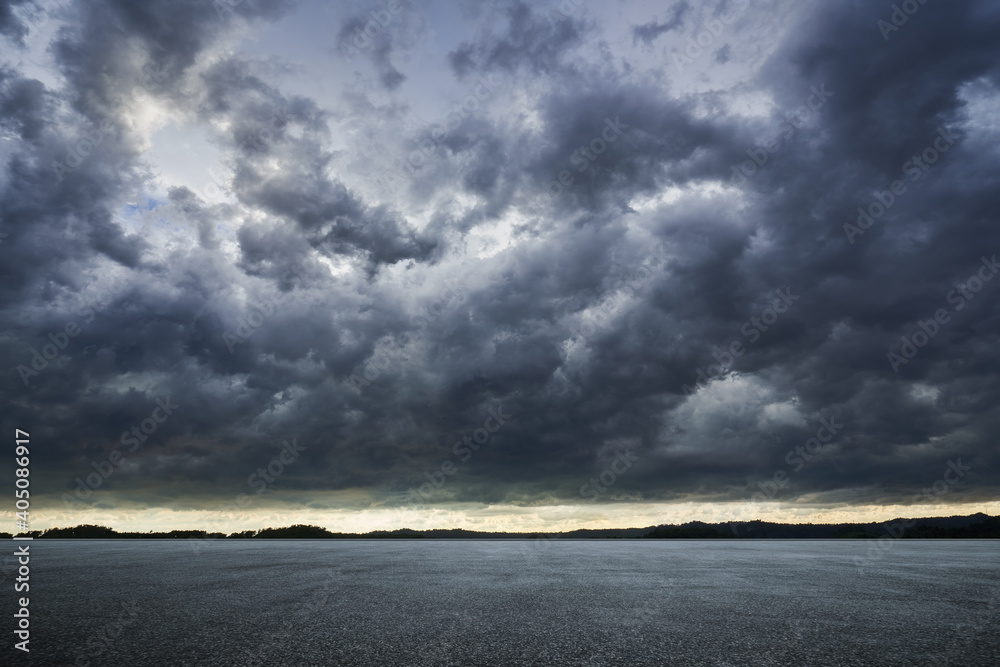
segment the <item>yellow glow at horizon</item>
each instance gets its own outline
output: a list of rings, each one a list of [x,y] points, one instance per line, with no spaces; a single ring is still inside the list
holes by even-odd
[[[31,528],[39,530],[85,524],[105,525],[119,531],[162,531],[192,529],[230,533],[245,530],[301,524],[318,525],[335,532],[359,533],[404,528],[423,530],[456,528],[481,531],[519,532],[559,532],[580,529],[628,528],[699,521],[714,523],[760,519],[780,523],[859,523],[883,521],[896,518],[965,515],[981,512],[995,516],[1000,514],[1000,501],[961,504],[879,505],[840,506],[769,503],[647,503],[527,506],[470,504],[442,505],[436,509],[386,508],[343,510],[303,509],[300,504],[251,509],[237,515],[225,515],[221,510],[173,510],[160,508],[67,510],[57,505],[47,509],[33,507]],[[13,525],[13,512],[5,512],[5,519]]]

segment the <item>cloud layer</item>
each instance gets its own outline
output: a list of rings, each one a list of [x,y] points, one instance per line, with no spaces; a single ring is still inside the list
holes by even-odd
[[[986,503],[997,499],[1000,299],[997,164],[1000,11],[989,2],[905,4],[911,14],[867,2],[674,5],[502,2],[444,7],[419,2],[347,3],[341,8],[279,2],[10,3],[0,14],[6,56],[0,69],[0,350],[5,428],[31,431],[33,489],[55,518],[109,512],[214,510],[247,493],[247,511],[398,512],[418,504],[422,526],[466,508],[580,506],[609,503],[640,508],[771,501],[842,511],[912,504],[958,459],[970,470],[934,503]],[[247,478],[270,465],[293,438],[304,450],[258,493]],[[100,471],[115,449],[124,457],[106,477]],[[179,406],[168,415],[153,412],[167,398]]]

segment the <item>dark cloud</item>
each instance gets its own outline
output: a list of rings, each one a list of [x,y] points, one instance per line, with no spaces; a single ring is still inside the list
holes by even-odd
[[[995,499],[1000,310],[992,258],[1000,253],[995,149],[1000,15],[986,2],[923,6],[885,40],[878,24],[892,10],[847,0],[792,12],[749,76],[686,93],[688,80],[641,48],[690,19],[687,3],[675,4],[663,19],[630,28],[636,50],[604,40],[608,28],[583,9],[563,17],[516,1],[466,15],[468,31],[440,36],[442,73],[462,114],[415,123],[426,74],[406,65],[429,19],[409,4],[354,56],[373,63],[375,86],[351,70],[338,94],[267,59],[229,50],[238,31],[297,15],[282,3],[239,3],[220,13],[209,3],[87,3],[51,44],[60,76],[44,82],[12,65],[0,70],[4,171],[0,183],[0,342],[8,430],[29,424],[44,447],[33,461],[33,480],[55,499],[169,396],[180,405],[93,501],[201,507],[245,491],[247,475],[272,458],[281,439],[296,437],[307,449],[268,498],[337,505],[325,492],[339,492],[352,507],[393,508],[449,459],[459,467],[428,503],[582,503],[581,487],[627,450],[638,459],[601,500],[684,501],[746,500],[777,470],[794,471],[778,498],[808,504],[904,503],[938,479],[950,459],[972,467],[942,502]],[[190,147],[192,172],[213,154],[224,170],[214,197],[156,171],[152,134],[181,124],[198,127],[206,147]],[[843,425],[821,454],[796,471],[789,461],[825,421]],[[734,68],[750,37],[729,23],[715,60]],[[363,30],[372,9],[348,8],[338,20],[340,43]],[[493,410],[512,415],[478,450],[466,448]],[[474,93],[492,75],[504,83]],[[416,167],[406,156],[428,149]]]
[[[370,60],[381,85],[388,90],[396,90],[407,78],[393,63],[393,59],[406,60],[410,52],[416,45],[425,28],[421,16],[409,0],[390,0],[384,4],[365,3],[363,10],[348,17],[341,23],[338,35],[338,53],[349,62],[356,60]]]
[[[714,54],[714,58],[716,62],[720,64],[724,64],[730,61],[731,57],[731,47],[727,44],[717,50]]]
[[[0,4],[0,34],[16,45],[23,45],[24,39],[28,33],[28,29],[22,17],[18,14],[18,9],[23,8],[32,8],[34,3],[29,0],[8,0]]]
[[[586,22],[574,14],[547,14],[533,10],[531,6],[519,0],[508,0],[498,4],[497,13],[505,27],[496,35],[487,27],[475,40],[465,41],[448,54],[448,61],[457,76],[463,77],[473,72],[501,71],[512,72],[525,68],[537,74],[552,74],[567,67],[572,69],[572,65],[565,64],[569,50],[580,45],[589,28]]]
[[[665,20],[662,24],[655,20],[633,27],[632,32],[634,43],[643,42],[649,45],[659,36],[667,32],[683,29],[685,16],[690,9],[689,4],[682,0],[671,7]]]

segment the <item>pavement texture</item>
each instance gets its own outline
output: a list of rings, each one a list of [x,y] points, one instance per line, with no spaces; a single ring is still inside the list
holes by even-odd
[[[1000,666],[1000,541],[893,541],[878,558],[867,560],[869,541],[779,541],[611,540],[589,541],[219,541],[36,540],[31,543],[31,657],[13,649],[10,617],[4,664],[118,666],[495,665],[880,666],[949,665],[969,667]],[[13,574],[3,572],[10,608],[14,610]]]

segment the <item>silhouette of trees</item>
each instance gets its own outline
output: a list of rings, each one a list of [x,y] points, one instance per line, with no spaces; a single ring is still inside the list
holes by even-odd
[[[679,525],[663,525],[646,528],[579,530],[562,533],[509,533],[479,532],[457,529],[441,529],[418,531],[404,528],[391,531],[382,530],[365,533],[347,533],[333,532],[323,527],[299,524],[287,527],[235,532],[228,535],[197,530],[174,530],[167,532],[119,532],[109,527],[86,524],[73,527],[30,531],[18,535],[39,538],[70,539],[187,539],[191,538],[264,539],[537,539],[541,537],[558,537],[562,539],[619,539],[642,538],[665,539],[726,539],[741,538],[802,539],[871,539],[887,533],[887,527],[893,527],[901,538],[934,539],[956,538],[971,539],[1000,539],[1000,518],[980,513],[968,516],[936,517],[910,520],[907,527],[902,529],[900,520],[863,524],[785,524],[754,521],[709,524],[695,521]],[[0,538],[13,536],[1,532]]]

